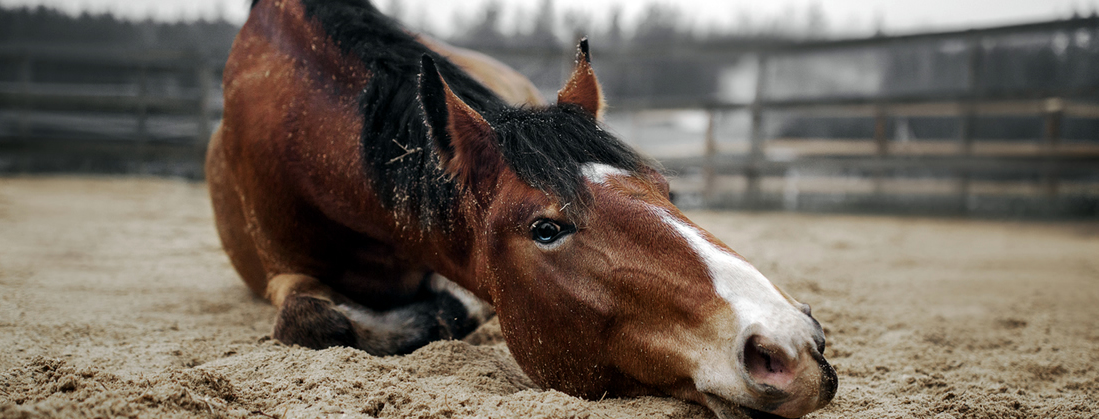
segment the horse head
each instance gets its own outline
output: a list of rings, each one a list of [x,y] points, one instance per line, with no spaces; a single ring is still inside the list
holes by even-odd
[[[575,69],[553,106],[476,112],[450,89],[426,54],[422,62],[420,100],[442,171],[454,181],[464,198],[456,212],[470,234],[471,268],[478,282],[471,287],[495,306],[508,347],[525,372],[540,385],[584,397],[647,395],[670,395],[704,404],[723,417],[733,417],[738,408],[788,417],[798,417],[828,404],[836,392],[837,375],[824,358],[824,333],[808,308],[781,290],[724,243],[689,220],[670,202],[668,183],[652,163],[638,156],[604,130],[597,120],[604,107],[599,84],[592,69],[586,41],[581,42]]]

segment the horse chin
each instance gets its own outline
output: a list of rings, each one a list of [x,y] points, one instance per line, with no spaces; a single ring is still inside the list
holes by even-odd
[[[705,395],[705,405],[720,419],[785,419],[784,417],[769,413],[741,406],[714,395],[707,393]]]

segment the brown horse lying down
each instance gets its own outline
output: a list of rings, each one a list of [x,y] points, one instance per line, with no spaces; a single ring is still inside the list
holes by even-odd
[[[463,337],[492,314],[479,299],[494,307],[510,351],[527,374],[540,385],[581,397],[669,395],[704,404],[725,418],[744,408],[752,415],[797,417],[826,405],[836,392],[836,374],[823,357],[824,334],[807,307],[783,292],[720,241],[688,220],[668,199],[668,184],[653,164],[610,135],[597,120],[604,105],[584,41],[575,68],[554,104],[514,108],[476,80],[497,81],[514,72],[467,54],[461,60],[476,78],[418,40],[363,0],[257,0],[235,43],[224,72],[225,108],[223,123],[210,141],[207,172],[220,237],[233,264],[250,288],[279,307],[273,336],[283,342],[315,348],[350,345],[378,355],[408,353],[433,340]],[[533,102],[528,81],[496,84],[514,102]]]

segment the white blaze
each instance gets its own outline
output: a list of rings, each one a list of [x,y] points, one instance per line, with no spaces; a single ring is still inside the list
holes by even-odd
[[[741,377],[742,366],[737,351],[738,345],[751,334],[760,333],[767,335],[776,347],[772,349],[784,351],[789,359],[796,359],[798,354],[797,343],[809,339],[799,311],[754,267],[739,257],[707,240],[699,230],[678,219],[665,210],[653,207],[654,212],[685,239],[707,267],[717,294],[730,305],[736,315],[737,321],[727,340],[705,349],[699,356],[698,362],[699,368],[694,375],[696,387],[701,391],[718,395],[730,401],[746,402],[738,399],[743,393],[744,383]]]
[[[790,305],[773,285],[754,267],[740,258],[718,247],[704,238],[698,230],[677,219],[663,209],[657,209],[658,214],[664,222],[672,226],[689,244],[707,266],[716,291],[725,300],[735,308],[742,328],[754,323],[766,322],[769,316],[768,306],[773,304]]]
[[[586,163],[581,168],[583,176],[591,182],[597,184],[604,184],[609,176],[628,176],[629,174],[626,170],[601,163]]]

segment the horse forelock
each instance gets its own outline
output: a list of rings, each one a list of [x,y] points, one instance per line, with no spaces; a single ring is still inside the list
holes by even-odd
[[[586,182],[587,176],[586,169],[596,165],[615,168],[625,173],[636,173],[652,164],[606,130],[588,114],[573,106],[552,106],[539,109],[508,109],[488,117],[497,133],[502,154],[509,167],[528,185],[554,196],[570,218],[577,218],[591,205],[595,204]]]
[[[521,181],[554,197],[570,210],[570,216],[578,216],[590,202],[581,167],[585,163],[601,163],[633,172],[651,164],[605,130],[594,118],[572,105],[560,105],[541,108],[513,108],[450,61],[427,48],[397,22],[381,13],[366,0],[301,0],[307,16],[317,20],[330,38],[346,55],[360,59],[370,72],[370,81],[358,99],[363,117],[362,152],[373,188],[383,205],[409,221],[417,220],[423,229],[448,228],[460,194],[460,187],[442,171],[417,96],[420,59],[424,53],[431,55],[444,79],[457,96],[486,119],[495,132],[503,160]]]

